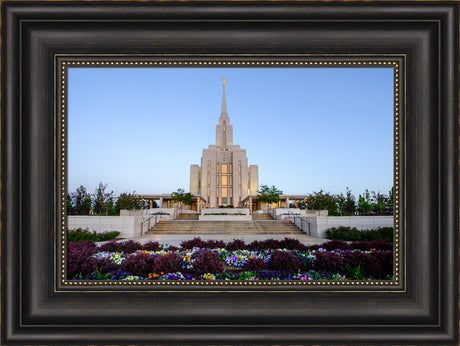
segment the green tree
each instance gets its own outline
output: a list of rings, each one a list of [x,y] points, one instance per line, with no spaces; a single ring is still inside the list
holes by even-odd
[[[306,209],[306,202],[303,200],[299,200],[297,204],[297,207],[300,209]]]
[[[350,189],[347,186],[346,188],[346,198],[345,202],[344,211],[347,215],[354,215],[356,211],[356,201],[355,197],[352,193]]]
[[[372,209],[373,209],[371,196],[367,188],[364,194],[363,192],[363,195],[359,195],[358,202],[358,211],[360,215],[369,215],[372,213]]]
[[[126,192],[120,194],[115,204],[115,210],[117,214],[119,214],[121,209],[132,210],[139,210],[144,208],[145,206],[145,201],[140,196],[135,194],[135,192],[131,193]]]
[[[261,184],[258,192],[257,199],[258,201],[267,203],[267,205],[274,203],[278,203],[280,200],[280,196],[283,192],[282,191],[278,189],[273,185],[270,188],[266,185]]]
[[[75,215],[76,213],[74,205],[72,201],[72,199],[69,193],[67,193],[67,215]]]
[[[328,210],[329,215],[340,215],[340,211],[338,209],[338,198],[334,195],[329,192],[324,192],[322,189],[318,192],[314,192],[306,198],[306,205],[309,210]]]
[[[115,205],[114,200],[113,191],[109,192],[106,192],[107,184],[104,185],[101,181],[93,194],[93,211],[99,215],[106,214],[106,215],[115,213],[114,209]]]
[[[346,189],[346,193],[345,197],[342,193],[335,195],[336,203],[338,206],[338,211],[340,215],[351,216],[349,215],[354,215],[354,214],[356,210],[356,202],[355,197],[351,192],[347,186]]]
[[[290,202],[289,204],[289,208],[295,208],[304,209],[306,208],[306,204],[304,200],[298,200],[296,206],[296,202]]]
[[[393,208],[394,204],[393,199],[393,195],[394,187],[392,187],[392,188],[387,196],[385,196],[384,203],[384,214],[387,215],[393,215]]]
[[[192,194],[189,192],[185,193],[185,190],[181,188],[180,188],[176,191],[171,193],[171,196],[173,201],[178,203],[180,208],[182,208],[182,205],[192,205],[193,194]]]
[[[74,207],[74,211],[76,215],[89,215],[91,208],[91,197],[84,186],[82,184],[81,186],[77,188],[75,192],[71,193],[70,196],[72,203]]]
[[[373,210],[376,215],[383,215],[385,207],[385,201],[387,197],[386,195],[382,194],[379,192],[372,191],[371,193],[373,202],[372,207]]]

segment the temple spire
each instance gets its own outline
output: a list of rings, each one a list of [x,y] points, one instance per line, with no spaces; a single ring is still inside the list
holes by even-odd
[[[233,146],[233,132],[232,125],[230,125],[230,120],[227,113],[227,109],[225,89],[225,78],[222,77],[223,81],[223,89],[222,106],[222,110],[220,118],[219,116],[219,121],[216,127],[216,145],[224,149],[222,150],[227,150],[229,146]]]
[[[221,116],[228,116],[227,111],[226,97],[225,90],[225,84],[226,82],[224,77],[222,77],[223,81],[223,90],[222,107]]]

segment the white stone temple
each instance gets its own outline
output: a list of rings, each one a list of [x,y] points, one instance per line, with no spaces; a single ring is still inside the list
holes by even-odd
[[[233,129],[227,111],[227,107],[225,89],[225,78],[223,81],[223,88],[222,109],[216,129],[216,143],[209,145],[207,149],[203,149],[201,161],[201,165],[191,165],[190,172],[190,192],[195,195],[201,196],[206,202],[206,207],[211,208],[222,206],[228,206],[241,207],[246,199],[250,196],[256,196],[259,186],[258,165],[248,165],[248,161],[245,149],[241,149],[239,145],[233,145]]]
[[[229,206],[246,208],[252,212],[258,210],[267,210],[268,204],[257,200],[259,185],[258,165],[249,165],[245,149],[241,149],[239,145],[233,145],[233,128],[228,117],[224,78],[223,89],[222,108],[216,129],[216,141],[203,150],[200,165],[195,164],[190,166],[190,187],[189,191],[194,196],[191,206],[183,206],[182,210],[190,209],[199,213],[202,208],[216,208],[222,206]],[[152,207],[154,199],[161,208],[173,208],[177,207],[170,193],[161,194],[139,194],[143,198],[149,201]],[[291,195],[281,194],[279,202],[270,206],[272,208],[287,208],[292,201],[297,208],[298,201],[304,201],[307,196],[299,194]]]

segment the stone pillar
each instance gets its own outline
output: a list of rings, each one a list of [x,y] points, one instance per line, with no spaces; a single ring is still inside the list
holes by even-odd
[[[164,198],[160,197],[159,204],[159,208],[162,208],[163,206],[163,199]]]
[[[249,205],[250,213],[251,215],[253,211],[252,208],[252,198],[250,195],[249,200]]]
[[[149,199],[149,204],[151,210],[153,206],[153,200],[151,199]]]
[[[295,207],[298,208],[298,200],[295,200]]]
[[[289,208],[289,204],[290,200],[289,202],[289,197],[286,197],[286,207]]]

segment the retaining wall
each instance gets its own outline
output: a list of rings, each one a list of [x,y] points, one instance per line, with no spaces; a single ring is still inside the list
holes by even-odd
[[[310,235],[323,238],[326,237],[325,233],[328,228],[343,226],[350,227],[355,227],[360,230],[376,229],[380,227],[394,227],[394,216],[334,216],[320,217],[322,216],[314,217],[310,217]],[[303,225],[302,229],[308,234],[308,230],[307,225]]]
[[[68,216],[67,219],[68,225],[68,229],[74,229],[78,228],[87,229],[92,232],[93,231],[100,233],[112,231],[120,231],[120,237],[132,237],[141,235],[141,223],[145,218],[145,216]]]

